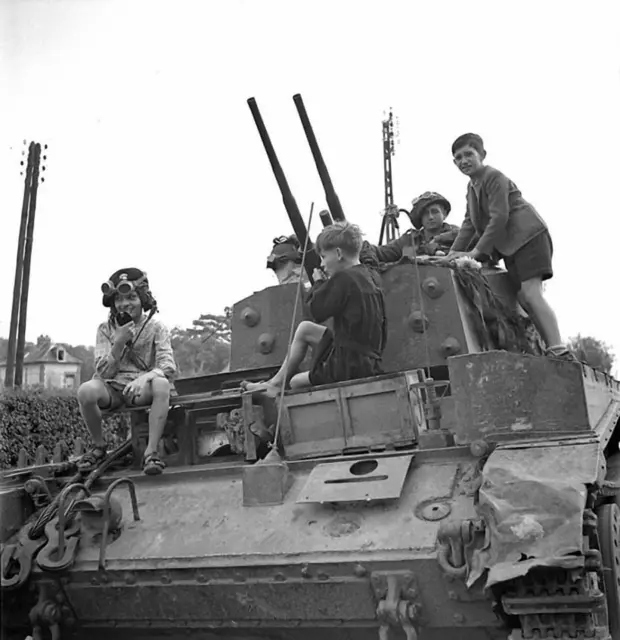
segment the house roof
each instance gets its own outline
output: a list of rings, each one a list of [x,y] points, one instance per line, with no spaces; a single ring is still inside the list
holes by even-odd
[[[81,363],[82,361],[71,354],[65,345],[60,343],[50,343],[48,342],[36,347],[24,357],[24,364],[37,363],[56,363],[60,362],[67,363]],[[63,349],[65,353],[64,360],[59,361],[57,355],[59,349]]]
[[[63,364],[82,364],[82,360],[72,355],[65,344],[47,342],[31,349],[24,357],[24,364],[58,363]],[[59,348],[65,350],[65,355],[63,360],[59,361],[57,356]],[[6,367],[7,362],[5,360],[0,362],[0,367]]]

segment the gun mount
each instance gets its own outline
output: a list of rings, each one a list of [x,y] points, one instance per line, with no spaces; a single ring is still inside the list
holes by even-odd
[[[383,267],[389,329],[383,376],[284,393],[281,455],[265,455],[275,419],[273,402],[257,402],[239,388],[239,381],[269,379],[284,357],[292,318],[296,285],[270,287],[234,304],[230,372],[179,380],[161,446],[168,468],[163,477],[144,477],[137,467],[100,474],[92,489],[108,496],[120,476],[132,479],[136,492],[115,494],[126,517],[108,540],[75,538],[75,522],[70,520],[66,548],[74,550],[61,573],[41,569],[33,554],[29,583],[38,590],[38,603],[12,564],[27,541],[26,515],[35,508],[22,483],[38,478],[54,494],[69,481],[59,464],[20,468],[3,475],[3,625],[24,637],[31,623],[100,638],[203,637],[305,639],[321,634],[324,639],[398,637],[445,640],[463,638],[593,637],[619,639],[619,602],[620,382],[585,365],[540,357],[527,323],[519,318],[515,296],[503,271],[439,267],[406,262]],[[132,410],[134,460],[140,461],[147,434],[145,412]]]

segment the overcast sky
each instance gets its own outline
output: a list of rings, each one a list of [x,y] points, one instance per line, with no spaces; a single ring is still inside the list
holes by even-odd
[[[466,180],[451,163],[450,142],[465,130],[479,132],[485,140],[488,161],[512,178],[549,224],[555,246],[555,277],[546,288],[565,337],[581,332],[609,342],[620,357],[617,244],[620,238],[620,1],[573,2],[564,0],[466,2],[341,0],[313,1],[0,0],[2,118],[0,122],[0,336],[8,334],[23,181],[19,165],[24,139],[48,143],[47,180],[39,190],[28,315],[28,340],[46,332],[56,341],[93,344],[97,324],[105,318],[99,286],[117,268],[135,265],[147,271],[166,323],[187,326],[202,313],[215,312],[276,281],[264,265],[274,237],[292,232],[246,100],[255,96],[303,216],[307,217],[311,201],[323,208],[324,196],[291,96],[301,92],[348,219],[359,223],[372,243],[378,240],[383,194],[381,120],[390,106],[400,120],[400,141],[394,161],[395,198],[403,207],[424,190],[438,190],[453,203],[450,221],[460,225],[464,213]]]

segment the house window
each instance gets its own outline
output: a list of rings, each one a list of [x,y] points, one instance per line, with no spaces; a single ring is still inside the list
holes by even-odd
[[[69,389],[74,389],[75,387],[75,374],[65,374],[64,379],[64,388]]]
[[[65,350],[61,348],[58,348],[57,353],[57,359],[60,363],[61,362],[65,361]]]

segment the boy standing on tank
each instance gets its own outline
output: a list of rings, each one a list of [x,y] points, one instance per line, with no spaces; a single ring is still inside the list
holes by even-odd
[[[482,138],[473,132],[457,137],[452,146],[453,161],[462,173],[470,178],[467,195],[467,208],[463,224],[448,256],[452,258],[465,255],[479,261],[502,258],[509,276],[517,289],[519,302],[529,314],[547,346],[547,355],[558,358],[573,360],[574,356],[562,341],[556,315],[543,295],[543,281],[552,278],[552,241],[546,224],[533,206],[524,199],[516,185],[497,169],[484,164],[486,154]]]
[[[387,333],[384,297],[378,273],[359,261],[364,239],[358,226],[345,222],[338,222],[323,229],[316,241],[316,248],[328,278],[318,268],[314,273],[315,282],[310,291],[307,302],[313,321],[303,321],[299,325],[284,363],[274,377],[263,383],[241,383],[245,390],[276,395],[283,386],[289,384],[294,389],[369,377],[382,373],[380,363]],[[297,373],[309,347],[316,347],[310,372]],[[333,318],[333,332],[320,324]]]

